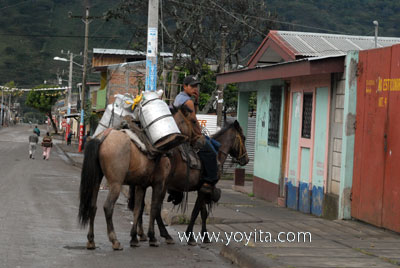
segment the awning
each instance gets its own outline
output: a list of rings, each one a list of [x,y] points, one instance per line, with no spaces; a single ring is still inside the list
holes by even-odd
[[[217,75],[217,84],[239,83],[275,79],[282,79],[294,77],[319,74],[336,73],[344,72],[344,62],[345,56],[341,54],[340,56],[322,57],[314,57],[293,61],[281,63],[265,66],[261,66],[218,74]]]

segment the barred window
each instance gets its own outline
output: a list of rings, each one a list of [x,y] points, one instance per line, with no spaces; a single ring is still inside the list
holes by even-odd
[[[276,86],[271,88],[270,95],[269,117],[268,132],[268,145],[274,146],[278,146],[279,144],[280,119],[281,107],[282,95],[282,91],[281,87],[276,87]]]
[[[304,93],[303,100],[303,107],[302,126],[302,138],[310,139],[311,137],[312,114],[313,106],[313,93]]]

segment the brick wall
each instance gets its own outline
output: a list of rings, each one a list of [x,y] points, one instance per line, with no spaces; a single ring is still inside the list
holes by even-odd
[[[134,96],[138,95],[138,81],[140,80],[144,81],[145,75],[142,68],[138,68],[130,67],[129,64],[123,64],[129,66],[122,66],[120,65],[109,69],[107,73],[107,104],[110,104],[114,102],[114,95],[119,94],[124,94],[128,93]]]

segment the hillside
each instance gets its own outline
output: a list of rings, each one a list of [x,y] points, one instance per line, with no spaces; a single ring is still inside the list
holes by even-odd
[[[0,84],[2,85],[11,80],[15,81],[18,86],[31,86],[42,84],[44,80],[54,84],[57,77],[57,73],[62,74],[64,69],[63,79],[68,79],[68,62],[53,61],[54,56],[67,57],[61,54],[61,50],[68,51],[78,54],[83,51],[84,42],[83,38],[84,32],[84,23],[79,19],[68,19],[68,10],[75,15],[84,15],[83,1],[71,0],[31,0],[27,1],[19,0],[19,4],[12,0],[0,1]],[[116,21],[107,21],[98,19],[90,22],[90,30],[89,49],[94,47],[127,48],[130,30]],[[109,9],[115,6],[115,2],[102,0],[92,4],[91,15],[101,15]],[[81,73],[78,67],[74,66],[74,82],[79,82],[81,78]],[[82,64],[83,57],[75,57],[75,61]]]
[[[68,18],[68,11],[72,11],[73,15],[82,15],[84,11],[83,1],[71,0],[12,0],[2,0],[0,4],[0,82],[1,86],[9,81],[14,80],[19,87],[32,86],[43,83],[44,79],[52,83],[56,82],[57,73],[62,74],[64,70],[63,80],[68,78],[68,63],[53,61],[54,56],[64,56],[59,52],[68,50],[78,53],[83,51],[83,41],[84,25],[81,20]],[[380,36],[400,36],[400,15],[400,1],[381,0],[377,1],[369,0],[266,0],[269,11],[278,13],[278,20],[293,23],[289,25],[277,23],[275,28],[287,30],[364,35],[373,35],[372,20],[378,20],[380,24]],[[130,47],[128,43],[134,30],[118,21],[93,20],[90,27],[89,49],[97,47],[126,49]],[[92,0],[91,15],[101,15],[109,9],[116,7],[120,1]],[[81,73],[78,67],[74,67],[74,83],[81,81]],[[75,61],[82,64],[82,58],[76,57]],[[305,25],[316,28],[306,28],[298,25]]]

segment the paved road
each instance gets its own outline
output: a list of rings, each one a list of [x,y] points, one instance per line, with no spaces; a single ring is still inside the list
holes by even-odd
[[[107,192],[102,190],[99,195],[97,216],[95,223],[95,240],[98,248],[92,252],[85,249],[87,229],[83,230],[77,224],[79,177],[80,173],[79,169],[68,164],[62,152],[56,148],[53,149],[50,160],[46,161],[40,158],[41,148],[36,153],[36,160],[31,160],[28,156],[28,145],[27,141],[32,129],[26,126],[19,126],[11,128],[0,129],[0,263],[0,267],[156,267],[164,266],[183,267],[231,267],[232,265],[220,256],[217,249],[187,246],[178,242],[175,230],[169,227],[170,233],[175,235],[176,245],[167,245],[163,240],[159,248],[150,248],[146,242],[139,248],[129,248],[131,222],[132,216],[123,203],[117,205],[114,214],[114,224],[120,241],[124,247],[123,251],[114,252],[107,237],[104,215],[102,208]],[[45,133],[45,128],[40,130]]]

